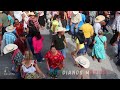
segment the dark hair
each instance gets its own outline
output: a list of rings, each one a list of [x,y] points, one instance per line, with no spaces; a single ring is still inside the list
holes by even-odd
[[[55,19],[59,18],[59,15],[54,14],[56,15],[53,17],[53,20],[57,20]]]
[[[79,30],[76,35],[76,37],[79,41],[80,45],[81,44],[85,42],[85,38],[84,34],[82,30]]]
[[[41,39],[41,35],[39,31],[36,31],[35,34],[35,38],[36,36],[37,40]]]
[[[55,49],[55,45],[51,45],[50,50],[54,47]]]
[[[34,26],[34,22],[31,20],[29,20],[29,26]]]
[[[19,21],[16,17],[15,20]]]
[[[91,22],[90,21],[90,17],[88,16],[85,21],[87,23]]]
[[[26,37],[27,34],[24,32],[18,36],[22,37]]]

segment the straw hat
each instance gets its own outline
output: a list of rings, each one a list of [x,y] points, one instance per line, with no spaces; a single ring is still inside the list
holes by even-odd
[[[73,11],[73,15],[74,13],[75,15],[79,13],[79,11]]]
[[[28,16],[29,15],[30,16],[34,16],[35,15],[34,12],[29,12]]]
[[[58,27],[57,31],[55,32],[63,32],[61,31],[65,32],[66,30],[66,29],[62,27]]]
[[[17,49],[19,47],[17,45],[13,44],[9,44],[5,46],[3,50],[4,54],[10,53],[11,52]]]
[[[100,15],[95,18],[95,22],[100,22],[106,19],[105,18],[103,15]]]
[[[13,32],[16,28],[12,26],[14,25],[9,25],[11,26],[6,27],[6,31],[9,32]]]
[[[89,60],[85,57],[83,56],[78,56],[75,60],[75,61],[85,68],[89,68],[90,64]]]

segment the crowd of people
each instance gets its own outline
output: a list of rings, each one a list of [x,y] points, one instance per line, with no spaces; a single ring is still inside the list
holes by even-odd
[[[105,34],[109,34],[109,32],[107,28],[108,24],[111,19],[111,18],[115,20],[114,21],[111,27],[111,30],[112,28],[114,34],[110,41],[110,44],[114,46],[116,44],[118,44],[118,54],[116,55],[118,58],[118,62],[115,64],[120,65],[120,59],[119,55],[120,49],[120,38],[119,40],[120,35],[119,33],[120,29],[119,25],[120,17],[120,11],[114,11],[116,12],[110,11],[0,11],[0,40],[1,52],[1,56],[5,56],[3,55],[6,54],[10,53],[11,57],[11,61],[13,65],[12,68],[12,72],[16,73],[17,78],[26,79],[39,79],[46,78],[46,76],[43,72],[38,65],[38,63],[42,63],[42,61],[46,60],[47,68],[49,72],[50,77],[55,79],[58,75],[58,70],[62,70],[65,66],[64,61],[67,58],[66,53],[66,48],[68,48],[68,44],[66,40],[65,33],[71,34],[71,38],[76,45],[76,46],[75,50],[71,52],[71,56],[75,62],[75,66],[77,66],[85,69],[89,68],[90,64],[89,60],[83,56],[88,53],[88,48],[92,48],[92,54],[93,60],[98,60],[98,62],[102,62],[101,61],[106,59],[107,38]],[[46,29],[46,28],[51,31],[52,41],[50,46],[50,50],[46,52],[46,53],[44,57],[41,51],[42,50],[44,45],[43,42],[44,38],[41,34],[42,30]]]

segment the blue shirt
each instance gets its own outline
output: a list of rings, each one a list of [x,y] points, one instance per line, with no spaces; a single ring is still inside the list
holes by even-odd
[[[82,21],[81,20],[78,26],[79,29],[84,23],[86,19],[86,16],[85,15],[81,13]]]
[[[10,25],[13,25],[14,24],[14,20],[9,14],[8,16],[8,20],[10,21]]]
[[[16,38],[16,36],[11,32],[5,32],[3,36],[4,41],[5,39],[5,44],[8,45],[9,44],[13,44],[15,42]]]

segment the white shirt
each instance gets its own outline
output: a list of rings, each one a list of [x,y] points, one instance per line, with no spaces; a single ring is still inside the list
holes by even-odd
[[[24,28],[27,28],[27,23],[29,19],[29,18],[25,12],[22,13],[25,15],[24,22]]]
[[[79,23],[82,19],[81,14],[79,13],[76,15],[72,14],[71,19],[72,23]]]
[[[32,64],[31,62],[31,66],[27,68],[25,65],[22,65],[23,72],[26,73],[33,73],[37,70],[36,69],[33,65],[34,63],[34,59]]]
[[[95,23],[93,27],[94,29],[95,34],[98,35],[98,32],[101,28],[101,24],[99,23]]]
[[[22,20],[22,13],[23,15],[22,11],[14,11],[14,17],[18,19],[20,23]]]

